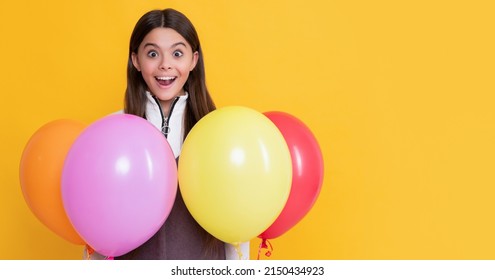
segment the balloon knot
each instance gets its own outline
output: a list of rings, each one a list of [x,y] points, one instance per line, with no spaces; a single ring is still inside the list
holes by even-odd
[[[86,244],[85,248],[86,250],[86,259],[89,260],[91,259],[91,255],[94,253],[94,249],[88,245]]]
[[[270,257],[272,253],[273,249],[272,245],[271,244],[268,240],[263,238],[261,243],[260,244],[258,252],[258,258],[257,258],[259,261],[260,257],[261,249],[265,249],[269,250],[265,253],[265,256]]]

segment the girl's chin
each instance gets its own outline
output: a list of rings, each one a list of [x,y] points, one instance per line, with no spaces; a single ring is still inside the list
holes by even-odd
[[[185,94],[184,91],[177,92],[169,91],[164,91],[163,90],[159,91],[153,92],[153,95],[156,96],[157,99],[162,102],[168,102],[174,99],[175,97],[180,96]]]

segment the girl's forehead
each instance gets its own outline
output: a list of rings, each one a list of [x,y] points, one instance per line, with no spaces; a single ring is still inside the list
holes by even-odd
[[[168,48],[179,45],[184,45],[189,48],[190,46],[186,39],[175,30],[171,28],[162,27],[158,27],[153,29],[146,35],[141,43],[141,47],[145,47],[149,45],[155,45],[161,48]]]

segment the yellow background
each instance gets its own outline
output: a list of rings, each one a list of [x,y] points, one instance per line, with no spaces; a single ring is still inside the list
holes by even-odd
[[[149,9],[172,7],[183,11],[196,26],[204,49],[208,85],[218,106],[241,105],[261,111],[279,110],[295,115],[309,126],[321,145],[325,163],[325,178],[320,198],[306,218],[283,236],[271,241],[274,249],[271,259],[495,259],[495,227],[492,220],[495,210],[495,77],[494,4],[491,0],[449,1],[336,0],[332,1],[116,1],[19,1],[1,1],[0,8],[0,91],[1,97],[0,128],[0,259],[80,259],[82,248],[63,240],[43,226],[30,211],[23,199],[18,177],[20,155],[30,136],[46,122],[63,118],[79,120],[88,124],[122,107],[129,36],[137,19]],[[259,239],[253,239],[250,258],[256,258]]]

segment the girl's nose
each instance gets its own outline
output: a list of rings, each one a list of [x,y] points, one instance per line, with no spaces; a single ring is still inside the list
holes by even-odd
[[[165,70],[171,69],[172,67],[170,63],[170,60],[168,59],[162,59],[160,66],[160,69]]]

